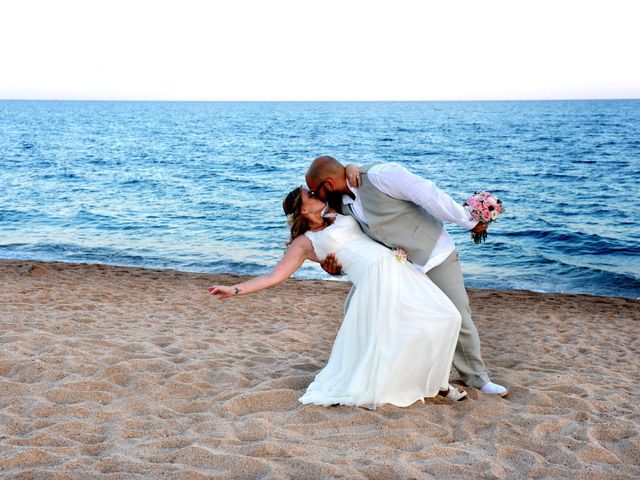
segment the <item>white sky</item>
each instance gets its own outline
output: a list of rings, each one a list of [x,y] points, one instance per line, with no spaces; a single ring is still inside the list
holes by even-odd
[[[324,0],[209,0],[148,1],[144,0],[7,0],[0,3],[0,99],[156,99],[179,100],[386,100],[640,98],[640,0],[522,0],[500,1]]]

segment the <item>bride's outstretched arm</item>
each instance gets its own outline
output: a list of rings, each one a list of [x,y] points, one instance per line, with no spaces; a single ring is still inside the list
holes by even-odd
[[[306,237],[301,235],[294,240],[285,253],[283,257],[269,274],[263,275],[238,284],[228,286],[214,285],[208,288],[209,292],[220,300],[234,296],[245,295],[269,288],[279,284],[288,278],[308,259],[317,262],[318,260],[315,255],[311,241]]]

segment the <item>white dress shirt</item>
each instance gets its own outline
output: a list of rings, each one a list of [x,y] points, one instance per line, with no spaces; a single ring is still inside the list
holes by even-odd
[[[472,229],[477,223],[464,208],[445,193],[436,187],[432,181],[424,179],[410,172],[401,165],[393,163],[385,163],[372,166],[367,172],[368,178],[377,189],[390,196],[402,200],[409,201],[423,208],[432,215],[440,219],[452,222],[468,230]],[[426,265],[414,265],[425,272],[442,263],[455,249],[455,244],[447,231],[443,228]],[[347,195],[343,195],[343,203],[350,204],[354,216],[368,226],[368,224],[357,188],[352,187],[347,180],[348,187],[355,194],[355,200]]]

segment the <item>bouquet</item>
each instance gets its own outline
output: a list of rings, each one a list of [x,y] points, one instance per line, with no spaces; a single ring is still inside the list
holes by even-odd
[[[473,219],[482,224],[487,225],[497,219],[498,215],[504,212],[501,200],[488,192],[475,192],[463,203],[463,207],[469,212]],[[478,244],[486,240],[487,232],[472,232],[471,235],[474,243]]]

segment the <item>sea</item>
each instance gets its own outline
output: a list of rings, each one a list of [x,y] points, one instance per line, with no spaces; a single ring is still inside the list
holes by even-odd
[[[583,101],[367,102],[144,102],[106,101],[0,101],[0,258],[118,265],[200,272],[257,275],[269,272],[283,254],[289,234],[280,202],[291,189],[303,184],[306,167],[318,155],[331,155],[345,164],[398,163],[435,184],[459,203],[476,190],[490,191],[502,200],[506,212],[492,225],[486,242],[476,246],[465,231],[453,223],[446,226],[459,248],[467,287],[590,294],[640,299],[640,100],[593,100]],[[299,278],[333,279],[311,262],[296,273]]]

